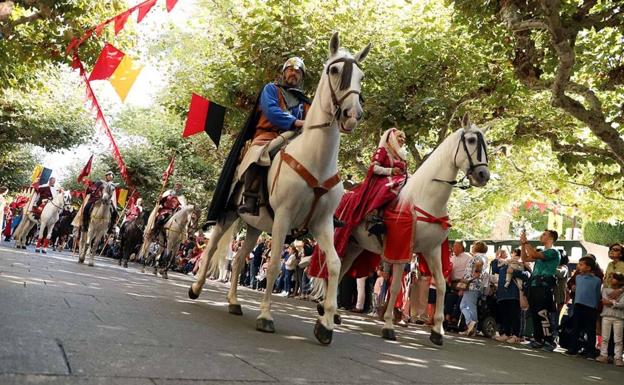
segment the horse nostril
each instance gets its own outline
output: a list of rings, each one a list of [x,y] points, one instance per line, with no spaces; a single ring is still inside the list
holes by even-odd
[[[344,111],[343,109],[343,114],[344,118],[347,118],[348,120],[349,116],[349,109],[345,109]]]

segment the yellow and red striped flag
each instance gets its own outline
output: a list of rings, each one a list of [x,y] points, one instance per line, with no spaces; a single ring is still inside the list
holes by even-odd
[[[135,61],[122,51],[107,43],[101,52],[89,77],[89,81],[98,80],[109,80],[111,84],[119,96],[122,102],[124,102],[131,88],[142,69],[143,65]]]

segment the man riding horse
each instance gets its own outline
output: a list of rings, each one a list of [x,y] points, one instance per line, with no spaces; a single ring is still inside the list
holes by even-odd
[[[174,188],[164,192],[159,202],[159,206],[157,218],[154,225],[153,232],[153,239],[157,241],[159,233],[163,231],[164,226],[171,217],[174,214],[181,208],[187,205],[186,199],[183,194],[183,188],[182,183],[178,182],[174,184]]]
[[[35,194],[33,198],[34,203],[31,209],[31,211],[35,219],[39,219],[44,208],[48,201],[54,199],[57,194],[57,190],[55,187],[55,177],[50,177],[47,184],[42,185],[35,188]]]
[[[82,230],[87,232],[89,225],[92,208],[95,202],[102,198],[102,193],[106,186],[113,184],[114,175],[112,171],[108,171],[105,175],[104,179],[97,182],[86,180],[87,185],[86,192],[87,196],[89,197],[87,203],[84,208],[82,216]],[[109,224],[109,233],[112,229],[112,226],[116,223],[117,215],[115,194],[113,194],[110,207],[111,215],[111,220]]]
[[[259,105],[259,114],[251,145],[244,155],[242,162],[239,166],[238,175],[244,182],[244,204],[237,208],[240,214],[248,213],[254,215],[258,215],[258,203],[261,184],[267,168],[270,164],[270,156],[267,150],[267,145],[282,133],[299,129],[303,126],[306,113],[310,105],[310,101],[303,93],[300,88],[302,86],[305,75],[305,66],[303,60],[297,57],[292,57],[285,62],[282,68],[281,82],[266,84],[260,96]]]

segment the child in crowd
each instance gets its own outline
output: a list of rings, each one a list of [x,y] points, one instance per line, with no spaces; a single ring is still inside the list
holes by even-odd
[[[505,265],[513,270],[511,273],[508,269],[506,272],[504,288],[508,288],[513,281],[513,271],[524,271],[524,265],[520,257],[520,253],[513,252],[510,258],[504,260],[498,259],[499,267],[504,264]],[[524,285],[520,278],[516,278],[516,283],[520,289]]]
[[[584,257],[579,260],[577,268],[574,308],[574,329],[572,336],[573,346],[565,352],[569,355],[577,355],[582,350],[581,355],[586,358],[592,360],[596,359],[596,353],[595,349],[596,341],[596,324],[598,313],[598,307],[602,297],[601,292],[602,281],[592,273],[596,268],[596,264],[595,260],[589,257]],[[580,340],[585,335],[587,339],[581,342]]]
[[[624,366],[622,357],[623,351],[623,336],[622,332],[624,328],[624,294],[621,294],[617,300],[610,299],[609,294],[613,291],[624,287],[624,273],[612,272],[609,279],[610,287],[603,288],[602,293],[602,298],[603,310],[601,314],[602,318],[602,336],[601,353],[597,360],[599,362],[608,363],[607,349],[611,333],[613,329],[615,348],[615,357],[614,362],[616,366]]]

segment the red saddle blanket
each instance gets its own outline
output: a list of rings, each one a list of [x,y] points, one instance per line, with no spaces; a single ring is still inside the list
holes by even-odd
[[[381,259],[390,263],[408,263],[412,260],[413,240],[417,222],[437,223],[445,229],[450,228],[449,217],[435,217],[417,207],[411,206],[398,207],[396,204],[384,209],[384,221],[387,231],[384,241],[384,250],[381,256],[369,251],[362,252],[355,261],[350,271],[350,275],[357,278],[367,276],[372,273],[379,264]],[[328,277],[324,253],[316,246],[309,265],[308,274],[314,277],[324,278]],[[440,244],[441,250],[442,270],[446,279],[452,270],[452,264],[450,260],[451,252],[447,238]],[[423,256],[419,254],[419,271],[424,275],[432,275]]]

